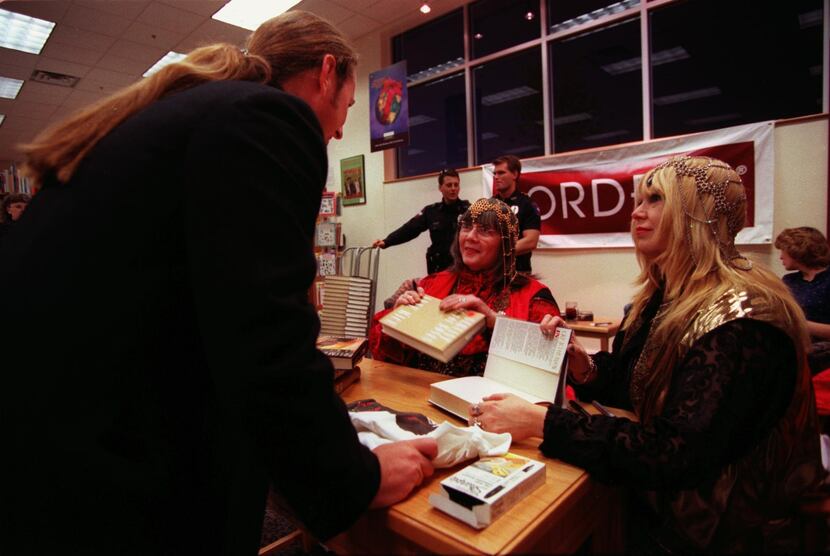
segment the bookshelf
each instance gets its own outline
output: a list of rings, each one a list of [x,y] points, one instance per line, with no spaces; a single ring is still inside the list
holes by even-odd
[[[13,162],[8,167],[0,172],[0,190],[4,193],[22,193],[32,195],[34,192],[31,181],[26,177],[20,174],[18,166]]]
[[[321,201],[321,205],[316,224],[314,242],[315,257],[317,261],[317,274],[309,294],[310,301],[314,304],[318,311],[322,309],[324,294],[324,277],[340,274],[340,260],[345,243],[345,239],[342,233],[342,224],[338,221],[341,213],[341,201],[337,193],[330,191],[324,191]]]

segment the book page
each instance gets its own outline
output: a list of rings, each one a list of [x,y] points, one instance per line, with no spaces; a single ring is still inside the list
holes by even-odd
[[[548,338],[543,335],[539,324],[508,318],[501,317],[496,319],[496,323],[493,331],[488,353],[558,374],[565,356],[567,346],[570,338],[571,330],[559,327],[555,338]]]
[[[502,386],[491,393],[513,393],[533,403],[538,403],[544,401],[554,403],[559,387],[559,373],[506,358],[490,353],[488,359],[484,377]]]

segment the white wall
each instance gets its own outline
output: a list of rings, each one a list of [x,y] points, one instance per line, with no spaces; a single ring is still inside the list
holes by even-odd
[[[368,73],[383,67],[380,34],[371,34],[357,42],[361,57],[355,106],[351,109],[343,141],[329,147],[332,168],[337,174],[334,181],[339,191],[339,159],[363,153],[366,157],[367,205],[345,208],[341,220],[350,246],[365,246],[396,228],[426,205],[440,199],[435,176],[383,184],[383,153],[369,153]],[[775,147],[774,236],[786,227],[809,225],[825,232],[828,180],[827,171],[828,123],[826,119],[775,126]],[[610,249],[550,249],[534,251],[532,262],[534,271],[549,287],[561,306],[567,300],[577,300],[581,309],[591,309],[597,315],[618,317],[634,291],[632,282],[639,272],[632,248]],[[378,284],[378,304],[404,280],[426,274],[425,251],[430,242],[425,232],[419,239],[382,251]],[[776,249],[770,245],[757,245],[740,249],[753,259],[769,266],[778,274],[783,274]],[[476,169],[461,173],[462,198],[474,200],[482,195],[481,172]]]

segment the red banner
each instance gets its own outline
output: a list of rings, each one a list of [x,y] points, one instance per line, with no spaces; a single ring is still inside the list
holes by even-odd
[[[747,219],[745,227],[737,238],[738,243],[767,243],[771,242],[773,182],[772,126],[767,122],[686,136],[584,153],[556,155],[547,159],[532,159],[524,162],[518,188],[529,195],[539,208],[542,221],[540,247],[589,247],[630,246],[629,224],[634,205],[634,187],[647,171],[670,157],[687,154],[713,157],[729,163],[741,177],[747,194]],[[492,165],[487,165],[482,175],[485,196],[492,192]]]
[[[741,174],[748,198],[748,212],[747,227],[754,225],[754,184],[755,178],[753,141],[723,145],[630,162],[610,163],[599,167],[522,173],[519,189],[529,194],[539,207],[542,218],[542,234],[571,234],[629,232],[630,216],[634,208],[633,194],[634,186],[647,171],[668,158],[680,154],[709,156],[727,162]]]

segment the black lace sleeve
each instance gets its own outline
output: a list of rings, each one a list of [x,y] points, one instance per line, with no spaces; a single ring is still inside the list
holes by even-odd
[[[792,396],[796,374],[796,358],[792,340],[780,330],[768,324],[748,319],[739,319],[718,327],[697,341],[675,370],[663,413],[648,426],[620,418],[594,416],[589,419],[561,408],[551,407],[546,416],[544,440],[540,448],[544,454],[584,468],[602,481],[633,485],[648,489],[690,488],[711,477],[726,464],[739,458],[763,437],[782,416]]]

